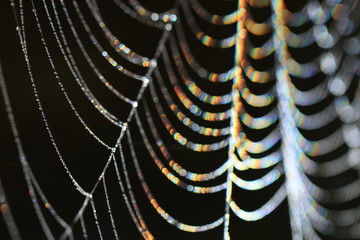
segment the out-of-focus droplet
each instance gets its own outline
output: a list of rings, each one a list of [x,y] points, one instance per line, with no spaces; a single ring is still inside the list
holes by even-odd
[[[354,168],[360,169],[360,149],[358,148],[353,148],[355,149],[351,149],[349,155],[348,160],[348,164],[352,167],[356,167]]]
[[[343,127],[344,139],[346,143],[348,146],[353,148],[356,147],[360,147],[360,132],[356,125],[354,124],[350,124],[352,125],[344,125]]]
[[[358,71],[360,64],[360,62],[358,58],[354,56],[346,56],[343,61],[343,67],[346,72],[352,73],[356,73]]]
[[[158,21],[159,19],[159,15],[156,13],[152,13],[151,15],[151,19],[154,21]]]
[[[339,96],[344,94],[346,90],[346,86],[340,77],[336,77],[329,81],[328,86],[328,87],[330,91],[333,95]]]
[[[360,53],[360,41],[356,37],[352,37],[352,38],[347,39],[343,46],[344,51],[348,54],[351,55],[356,55]]]
[[[322,72],[328,75],[331,75],[336,71],[337,65],[335,58],[335,56],[331,53],[326,53],[328,54],[324,54],[321,58],[320,65],[320,69],[321,67]]]

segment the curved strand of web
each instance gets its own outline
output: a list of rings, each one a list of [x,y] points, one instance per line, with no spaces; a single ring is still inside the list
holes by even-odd
[[[325,127],[327,125],[335,120],[338,116],[335,110],[334,104],[330,104],[317,113],[310,115],[303,114],[299,109],[294,106],[292,113],[297,127],[306,130],[314,130]]]
[[[2,183],[0,179],[0,195],[2,199],[0,206],[2,218],[6,225],[7,230],[12,240],[20,240],[22,239],[18,228],[16,223],[12,212],[7,199],[8,199],[4,190],[3,184]],[[1,65],[0,68],[0,74],[2,74],[1,71]],[[2,87],[2,83],[0,83],[0,87]],[[2,78],[1,75],[0,78]]]
[[[302,9],[295,13],[291,13],[287,10],[285,10],[287,15],[288,13],[286,25],[284,25],[285,37],[286,42],[288,46],[295,48],[303,48],[313,44],[316,40],[315,32],[314,32],[319,25],[326,26],[322,24],[324,24],[330,19],[331,15],[329,9],[326,14],[323,10],[321,13],[317,10],[316,19],[322,19],[321,22],[319,21],[314,22],[315,26],[313,26],[305,31],[301,33],[295,33],[291,31],[292,30],[286,26],[295,27],[300,27],[307,23],[311,18],[309,16],[309,12],[312,12],[311,7],[319,2],[315,1],[309,1]],[[311,17],[315,18],[315,16]]]
[[[184,107],[187,109],[194,115],[201,118],[206,121],[212,121],[210,122],[216,121],[225,121],[229,119],[230,111],[228,110],[221,112],[215,113],[217,112],[211,112],[202,110],[200,107],[193,103],[193,101],[188,98],[182,91],[179,86],[175,85],[174,84],[173,89],[174,91]],[[175,76],[169,74],[169,78],[175,78]],[[155,92],[153,92],[152,96],[154,97],[156,96]],[[156,74],[160,76],[156,76],[161,78],[160,74]]]
[[[312,156],[325,155],[330,153],[333,149],[337,149],[338,148],[344,144],[344,140],[341,129],[339,129],[335,131],[326,137],[320,140],[315,141],[311,141],[302,136],[298,129],[294,126],[294,137],[298,143],[300,147],[308,156]]]
[[[193,34],[203,45],[207,47],[218,48],[229,48],[234,46],[235,42],[235,36],[232,32],[232,34],[230,37],[222,38],[214,38],[208,35],[202,31],[191,12],[191,10],[189,6],[187,1],[185,1],[181,0],[181,4],[183,12],[185,16],[185,21],[189,28]]]
[[[71,32],[75,39],[75,41],[79,47],[81,51],[80,51],[86,60],[90,67],[105,86],[119,98],[124,101],[130,104],[134,104],[134,101],[133,101],[117,91],[106,79],[101,73],[92,60],[87,51],[82,43],[78,34],[74,26],[72,19],[71,19],[67,10],[63,4],[63,1],[62,3],[63,11],[64,11],[66,18],[66,19],[71,30]],[[62,27],[59,20],[59,16],[54,3],[54,0],[52,0],[53,11],[55,15],[58,28],[61,35],[64,40],[62,41],[66,44],[66,38],[63,32]]]
[[[190,76],[181,58],[180,54],[178,50],[174,44],[170,44],[172,55],[177,69],[179,73],[189,92],[200,100],[205,103],[208,103],[214,105],[224,105],[230,103],[231,98],[230,94],[226,94],[219,96],[213,95],[206,92],[197,85],[195,80]],[[169,59],[167,50],[164,50],[163,54],[164,60],[166,57],[166,62],[170,64],[170,59]],[[169,67],[167,63],[165,67]],[[170,66],[168,70],[172,70]]]
[[[71,52],[68,46],[65,44],[66,53],[64,47],[60,40],[47,7],[45,1],[43,1],[44,6],[54,35],[57,43],[64,59],[70,71],[75,79],[77,83],[88,99],[101,114],[105,117],[112,123],[117,126],[121,127],[122,123],[119,119],[107,111],[105,107],[96,99],[88,87],[81,74],[73,58],[70,58]],[[45,39],[44,37],[42,28],[36,12],[36,8],[34,7],[35,10],[34,13],[38,27],[40,33],[42,38],[42,42],[52,69],[53,69],[56,80],[57,79],[62,91],[65,95],[65,98],[72,107],[71,101],[66,92],[60,78],[53,61]]]
[[[236,23],[238,20],[238,10],[235,10],[235,11],[225,15],[220,15],[214,14],[206,10],[201,3],[197,0],[190,0],[189,2],[191,7],[193,10],[201,19],[206,21],[215,25],[228,25]]]
[[[327,81],[322,81],[320,84],[313,88],[307,91],[301,91],[294,86],[294,84],[289,84],[289,87],[291,94],[292,101],[298,106],[306,106],[313,105],[320,102],[330,95],[330,93],[327,86]]]
[[[285,9],[284,8],[285,13],[286,11],[285,16],[287,16],[286,23],[289,27],[299,27],[305,24],[310,20],[309,16],[307,12],[307,4],[305,4],[301,9],[296,12],[290,12],[289,10]]]
[[[266,92],[266,93],[259,95],[253,94],[250,89],[246,86],[244,86],[244,87],[241,91],[241,95],[242,99],[246,101],[246,103],[254,107],[266,107],[273,103],[275,100],[274,92],[273,88]]]
[[[322,218],[322,217],[315,214],[307,213],[310,212],[306,209],[304,209],[305,214],[304,215],[302,221],[308,221],[309,223],[309,228],[312,228],[306,230],[311,230],[315,229],[318,233],[320,233],[325,236],[334,238],[339,239],[358,239],[358,235],[356,231],[356,230],[359,225],[359,223],[355,223],[350,225],[344,226],[338,225],[332,222]],[[345,232],[353,232],[350,237],[348,236],[350,235]]]
[[[309,190],[306,185],[306,181],[303,181],[304,176],[301,170],[297,174],[292,177],[297,179],[300,184],[302,204],[305,206],[306,212],[309,218],[313,220],[315,228],[322,233],[328,235],[331,233],[330,230],[337,226],[350,226],[358,223],[360,219],[356,212],[360,211],[360,207],[354,207],[349,209],[343,210],[333,210],[322,206],[318,203],[317,199],[314,199],[312,194]],[[339,194],[344,194],[343,192]]]
[[[334,14],[333,14],[338,6],[336,2],[326,1],[322,3],[317,2],[319,1],[311,0],[307,5],[307,12],[310,19],[314,24],[320,25],[326,23],[330,18],[334,16]],[[352,1],[345,0],[341,2],[348,3]]]
[[[270,37],[265,43],[260,46],[256,47],[253,44],[249,39],[246,42],[245,50],[246,50],[247,55],[253,59],[257,60],[262,59],[269,56],[274,53],[275,49],[273,41],[271,37]]]
[[[349,159],[351,164],[355,166],[357,165],[355,155],[353,154],[356,154],[357,150],[360,146],[359,142],[360,134],[360,121],[358,117],[355,122],[349,123],[343,123],[342,128],[342,129],[344,140],[347,146],[352,150],[354,150],[350,159]]]
[[[43,110],[42,103],[39,97],[35,81],[33,74],[31,65],[28,53],[28,48],[26,39],[25,22],[25,18],[23,10],[23,5],[22,0],[19,1],[20,15],[20,23],[18,17],[18,13],[15,7],[15,3],[12,5],[15,19],[17,25],[18,33],[19,40],[22,47],[22,51],[25,59],[26,65],[31,83],[32,83],[32,87],[35,98],[40,111],[40,113],[51,141],[54,147],[56,153],[67,174],[74,185],[77,191],[79,191],[82,195],[87,196],[89,195],[79,184],[75,179],[70,171],[67,166],[57,146],[56,142],[54,138],[48,122],[44,111]],[[46,222],[44,226],[43,220],[40,220],[43,229],[48,229]],[[15,138],[18,138],[18,134],[16,134]],[[37,204],[37,200],[35,199],[35,203],[33,204]],[[39,209],[38,211],[36,206],[35,209],[38,213]],[[17,148],[22,149],[22,146]],[[28,187],[34,188],[29,185]],[[26,156],[22,154],[24,157]],[[51,236],[47,236],[48,238]]]
[[[25,158],[20,160],[22,163],[23,171],[27,182],[27,186],[32,203],[33,206],[37,217],[40,223],[40,225],[45,235],[46,239],[51,240],[55,240],[55,238],[47,222],[41,207],[40,202],[37,196],[36,195],[37,186],[34,182],[32,178],[32,176],[30,172],[30,167],[28,161],[26,160],[26,156],[24,156]],[[56,222],[60,219],[54,217],[54,215],[56,214],[50,210],[51,215],[55,218]],[[63,224],[64,222],[59,221],[60,226],[65,226],[65,227],[69,226],[67,224]],[[69,234],[71,239],[72,234],[73,233]],[[19,157],[22,158],[22,156]]]
[[[299,103],[304,106],[318,103],[319,102],[329,95],[330,92],[335,95],[342,94],[339,92],[346,92],[350,84],[350,79],[354,76],[355,67],[349,72],[349,67],[347,71],[344,61],[340,67],[338,72],[335,77],[330,76],[324,81],[319,85],[311,90],[306,92],[305,91],[306,95],[295,88],[293,84],[289,84],[291,89],[293,92],[292,97],[297,105]],[[341,107],[337,106],[337,103],[339,103],[339,98],[336,98],[334,104],[328,105],[326,108],[315,114],[310,116],[306,116],[299,111],[295,107],[293,114],[298,127],[305,129],[313,129],[322,127],[333,121],[336,117],[345,115],[341,114],[335,110],[344,108],[346,104]],[[335,90],[333,86],[340,84],[340,81],[344,89],[337,89]],[[312,100],[305,100],[311,94],[315,94]],[[347,135],[348,134],[344,134],[345,140]],[[345,114],[347,116],[350,116],[352,114]],[[343,74],[346,70],[347,74]],[[328,88],[326,85],[328,82]],[[320,96],[322,97],[315,97]]]
[[[327,209],[321,206],[317,205],[314,210],[308,210],[309,214],[312,218],[316,219],[316,223],[317,221],[319,225],[327,226],[326,225],[333,225],[330,227],[334,228],[334,226],[347,227],[352,226],[359,223],[360,219],[359,216],[360,212],[360,208],[358,207],[351,208],[344,210],[333,210]],[[308,201],[308,205],[314,205],[314,203],[309,200]],[[315,211],[317,211],[317,213],[313,214],[310,214]]]
[[[216,112],[205,111],[203,110],[199,107],[181,91],[180,87],[176,86],[174,86],[174,90],[180,100],[185,107],[193,114],[201,118],[206,121],[210,121],[214,122],[219,121],[225,121],[229,119],[230,115],[230,111],[228,110],[227,110],[223,112],[216,113]]]
[[[121,0],[113,0],[113,3],[117,5],[121,10],[129,16],[136,20],[149,26],[155,27],[160,29],[164,29],[166,24],[165,23],[161,21],[161,19],[157,13],[155,13],[149,16],[143,15],[138,14],[138,13],[129,7]]]
[[[112,228],[114,234],[115,240],[119,240],[118,234],[116,229],[115,222],[113,217],[113,213],[111,208],[109,196],[107,188],[105,174],[102,181],[103,183],[103,187],[106,201],[106,205],[108,210],[110,220]]]
[[[291,27],[299,27],[311,21],[315,24],[319,25],[324,23],[328,21],[332,17],[331,12],[333,12],[337,6],[336,7],[336,2],[330,3],[332,2],[326,1],[320,3],[316,0],[312,0],[312,1],[307,2],[301,9],[296,12],[290,12],[289,10],[285,9],[284,10],[285,14],[284,15],[286,19],[286,24]]]
[[[81,216],[80,219],[80,224],[83,238],[86,240],[88,240],[88,234],[86,228],[85,222],[83,218],[83,216]]]
[[[184,33],[181,23],[177,21],[175,24],[177,40],[178,40],[181,51],[182,52],[184,56],[188,66],[200,77],[208,80],[212,82],[226,82],[233,79],[234,77],[234,69],[233,67],[225,72],[221,73],[218,73],[210,72],[201,66],[192,53],[189,46]],[[170,37],[170,45],[178,48],[175,39],[175,37],[171,36]]]
[[[132,157],[139,179],[147,197],[151,204],[160,216],[166,221],[170,224],[179,229],[184,231],[191,232],[202,232],[210,230],[219,226],[223,223],[223,217],[221,217],[215,221],[208,224],[200,225],[191,225],[183,223],[179,221],[174,218],[160,206],[158,202],[157,202],[149,188],[143,175],[140,167],[138,161],[135,151],[131,152],[135,154]]]
[[[331,104],[324,108],[319,112],[316,113],[312,115],[306,115],[300,112],[293,101],[293,99],[290,99],[291,103],[294,107],[292,109],[292,113],[294,120],[297,125],[297,127],[299,127],[303,129],[310,130],[321,128],[325,126],[336,119],[337,115],[338,116],[336,112],[333,104]],[[320,91],[323,92],[328,93],[328,91],[324,90],[324,84],[320,85]],[[315,93],[319,91],[317,87],[316,86],[315,91],[311,91],[312,93],[316,92]],[[292,88],[292,89],[296,89],[290,82],[289,86],[293,87]],[[300,94],[300,91],[297,91],[297,94]],[[317,104],[312,101],[311,102],[313,104]],[[295,101],[299,99],[298,97]],[[321,98],[320,101],[322,100]]]
[[[314,36],[316,43],[320,48],[327,49],[333,48],[338,42],[340,38],[340,34],[338,33],[337,29],[327,27],[324,23],[323,25],[314,26]],[[321,36],[319,36],[320,31],[323,35]],[[331,27],[334,23],[333,23],[329,26]]]
[[[307,204],[303,204],[304,212],[305,213],[303,217],[302,224],[304,220],[309,222],[308,230],[314,229],[318,232],[326,236],[333,237],[338,239],[357,239],[359,235],[357,234],[356,230],[359,225],[358,221],[353,213],[358,213],[359,209],[353,208],[355,209],[348,209],[351,211],[343,211],[335,213],[331,213],[327,212],[327,214],[335,214],[330,218],[340,218],[345,222],[339,221],[335,222],[321,215],[317,210],[310,207],[312,203],[306,199],[302,201]],[[349,232],[352,232],[351,237],[349,238]]]
[[[245,57],[241,63],[240,63],[245,75],[251,82],[258,83],[265,83],[269,82],[274,79],[274,68],[270,68],[269,70],[263,71],[256,70],[246,58]]]
[[[307,78],[314,77],[315,75],[320,73],[320,66],[322,56],[319,56],[308,62],[304,63],[300,63],[292,57],[290,53],[288,53],[288,59],[283,63],[285,64],[290,75],[295,77],[302,78]],[[338,59],[341,57],[341,52],[338,48],[332,51],[334,51],[336,56],[335,63],[339,63]],[[317,32],[316,36],[320,35]]]
[[[325,204],[336,204],[348,202],[357,198],[360,196],[360,191],[359,187],[360,183],[360,179],[355,180],[350,183],[347,183],[343,185],[330,190],[320,187],[315,184],[307,177],[303,171],[299,171],[300,178],[305,189],[311,197],[314,200],[318,203]]]
[[[259,23],[253,20],[250,11],[248,15],[249,16],[245,23],[245,26],[248,32],[254,35],[259,36],[263,36],[270,33],[272,30],[271,26],[271,22],[270,18],[263,22]]]
[[[301,165],[303,171],[308,175],[318,177],[333,177],[337,175],[341,174],[353,168],[354,166],[353,162],[356,162],[356,160],[352,160],[359,154],[360,148],[353,148],[355,149],[350,149],[350,151],[343,154],[341,156],[329,161],[325,162],[317,162],[311,159],[307,156],[304,153],[299,160],[299,164]]]
[[[202,135],[208,136],[212,136],[216,137],[221,136],[227,136],[229,133],[229,127],[220,128],[216,128],[212,127],[211,128],[200,125],[193,121],[190,116],[187,115],[180,110],[178,106],[174,101],[166,88],[160,72],[158,71],[160,70],[155,70],[155,76],[159,83],[159,86],[163,96],[169,108],[176,117],[181,122],[186,126],[193,131]],[[156,91],[154,90],[155,91],[151,91],[151,92],[154,102],[158,103],[159,101]],[[191,111],[191,109],[187,110]],[[176,86],[175,84],[174,87]]]
[[[157,21],[167,23],[174,23],[177,19],[176,15],[174,14],[176,10],[172,9],[161,13],[154,12],[148,9],[139,2],[140,1],[134,0],[129,0],[129,3],[135,10],[139,15],[147,18],[151,18],[153,21]]]
[[[149,230],[145,222],[138,205],[133,192],[132,188],[127,171],[127,169],[123,152],[121,143],[119,146],[119,153],[122,166],[123,170],[123,174],[125,178],[125,181],[128,192],[129,198],[130,196],[130,202],[127,197],[125,189],[124,184],[121,179],[120,172],[117,163],[115,155],[114,156],[114,166],[119,186],[121,189],[123,197],[127,205],[127,207],[129,211],[136,226],[143,237],[144,239],[148,239],[150,240],[155,239],[151,232]],[[127,130],[127,135],[129,131],[130,130]],[[130,204],[131,201],[131,206]]]
[[[204,194],[215,193],[224,190],[226,186],[226,183],[215,185],[208,187],[197,186],[193,184],[186,183],[178,177],[173,174],[169,170],[161,161],[156,153],[152,147],[146,134],[142,128],[141,134],[144,139],[145,146],[154,162],[162,174],[171,182],[177,186],[187,191],[198,194]],[[186,176],[185,171],[190,174],[187,175],[196,178],[197,181],[201,177],[206,177],[210,175],[204,174],[196,174],[186,171],[183,167],[179,172],[181,166],[173,162],[172,167],[176,169],[175,171],[181,176]],[[137,124],[139,125],[140,120],[138,119],[139,117],[136,112],[135,116]],[[134,147],[130,146],[132,152],[134,151]],[[133,145],[131,142],[130,145]]]
[[[101,227],[99,221],[97,214],[97,212],[93,198],[90,198],[90,204],[91,208],[95,223],[96,227],[100,240],[104,240],[104,239]]]
[[[259,154],[269,150],[270,149],[276,145],[281,139],[279,128],[280,127],[276,127],[274,130],[261,140],[256,142],[248,139],[244,140],[243,145],[244,149],[246,149],[246,151],[256,154]]]
[[[228,145],[228,138],[226,138],[217,142],[209,144],[206,144],[196,143],[189,140],[176,130],[164,112],[164,111],[157,98],[155,94],[153,92],[152,94],[153,100],[157,114],[161,117],[161,121],[169,133],[177,142],[191,150],[200,152],[215,151],[225,147]],[[152,81],[150,84],[150,89],[152,92],[155,91]]]
[[[50,213],[59,225],[65,229],[70,225],[58,214],[54,208],[50,203],[46,197],[46,196],[40,186],[32,171],[32,170],[29,165],[28,168],[28,173],[30,177],[32,184],[33,185],[35,190],[38,192],[39,196],[45,207]]]
[[[246,112],[244,112],[241,116],[241,122],[251,129],[255,129],[259,130],[260,129],[264,129],[271,126],[271,125],[275,124],[278,120],[279,119],[278,114],[276,109],[274,109],[261,117],[255,118]]]
[[[97,50],[106,61],[118,71],[132,78],[143,81],[143,76],[133,73],[126,69],[122,66],[112,57],[110,55],[101,45],[97,40],[97,39],[94,34],[93,34],[82,13],[76,2],[77,1],[72,1],[72,3],[75,9],[82,26],[85,30],[92,43]],[[67,9],[67,8],[65,4],[63,4],[63,9]]]
[[[31,176],[29,171],[30,167],[23,149],[22,143],[19,134],[12,108],[10,100],[4,78],[1,63],[0,65],[0,85],[2,96],[4,100],[7,117],[10,123],[11,131],[14,138],[16,149],[19,155],[19,160],[23,173],[25,177],[26,185],[32,204],[41,227],[45,235],[46,239],[51,240],[55,239],[45,219],[40,206],[39,201],[35,193],[35,189],[31,180]],[[20,24],[18,18],[18,13],[15,7],[15,1],[11,0],[13,10],[16,23],[17,26],[24,26],[23,4],[21,0],[19,0],[19,5],[21,16],[22,16]],[[17,239],[21,239],[18,230],[14,222],[13,228],[14,230],[13,234]],[[18,33],[19,39],[22,46],[27,43],[23,41],[23,36],[19,31]],[[22,47],[24,57],[28,56],[27,55],[26,48]],[[8,215],[5,217],[11,218],[10,211],[11,210],[7,210]],[[26,31],[23,27],[21,31]]]
[[[280,178],[281,177],[283,173],[283,169],[281,166],[277,165],[277,166],[273,168],[273,169],[263,176],[262,177],[255,180],[248,181],[243,179],[239,177],[234,173],[232,174],[231,178],[234,183],[240,188],[246,190],[254,191],[256,190],[260,190],[270,185]]]
[[[274,51],[275,50],[271,35],[270,35],[266,41],[260,46],[255,47],[251,41],[250,37],[246,41],[245,49],[248,56],[252,58],[253,59],[257,60],[270,56]],[[263,22],[259,23],[255,22],[252,17],[251,12],[252,11],[249,11],[247,19],[245,22],[245,27],[247,31],[256,36],[264,36],[272,32],[271,23],[271,17],[270,17]]]
[[[150,129],[155,141],[161,152],[163,157],[165,158],[169,165],[178,175],[187,179],[187,180],[199,182],[197,181],[205,181],[212,180],[220,176],[226,171],[228,167],[228,163],[227,161],[222,165],[216,169],[210,172],[206,173],[195,173],[188,170],[183,167],[177,162],[173,158],[171,154],[168,150],[166,146],[163,142],[159,134],[149,111],[148,105],[144,100],[144,107],[147,121],[149,125]],[[155,152],[154,149],[150,143],[144,129],[143,125],[141,122],[140,118],[136,112],[135,117],[137,125],[146,145],[150,151],[148,152]]]
[[[268,215],[272,212],[285,200],[286,196],[286,189],[284,183],[271,198],[262,206],[256,210],[252,211],[246,211],[242,209],[237,205],[235,201],[231,200],[230,207],[237,217],[245,221],[257,221],[262,219]]]
[[[286,34],[286,42],[289,47],[296,48],[302,48],[310,46],[312,44],[316,43],[319,47],[323,48],[328,49],[334,46],[338,43],[341,34],[345,34],[347,35],[352,33],[354,28],[351,22],[345,24],[345,26],[341,26],[342,30],[337,26],[342,23],[337,19],[334,19],[334,21],[330,23],[329,28],[326,23],[320,24],[316,24],[307,30],[301,33],[295,33],[290,29],[286,25],[284,29]],[[323,35],[319,35],[320,32]],[[343,19],[340,20],[343,21]]]
[[[285,27],[286,35],[286,42],[289,47],[296,48],[303,48],[307,47],[316,42],[315,33],[313,32],[317,31],[313,28],[317,28],[314,26],[304,32],[300,33],[296,33],[292,32],[289,28]]]
[[[182,64],[181,68],[178,68],[180,75],[188,89],[192,94],[194,96],[203,102],[209,104],[210,106],[215,105],[224,105],[230,103],[231,98],[229,94],[224,94],[219,96],[211,95],[207,93],[198,87],[194,81],[190,79],[190,77],[182,70],[185,70],[183,65]],[[165,49],[162,55],[168,77],[174,88],[179,85],[178,82],[178,77],[176,77],[173,67],[171,65],[168,52]],[[181,91],[182,95],[186,95],[182,89]],[[176,58],[175,55],[178,52],[174,52],[174,58]],[[213,84],[214,86],[217,84]],[[180,89],[182,88],[177,88]]]
[[[292,58],[288,59],[286,63],[288,70],[290,74],[297,77],[304,78],[311,77],[318,73],[320,69],[317,65],[321,62],[319,56],[310,62],[302,64],[300,64]],[[328,31],[328,28],[324,25],[316,25],[312,28],[316,42],[320,48],[326,49],[334,47],[339,41],[340,37],[339,30],[334,29],[330,29],[331,32]],[[346,34],[349,34],[354,31],[355,27],[351,28],[351,23],[346,21],[346,25],[341,27],[347,30]],[[338,59],[342,57],[342,52],[338,47],[333,50],[337,56],[334,57],[338,58],[333,61],[340,63]],[[289,31],[286,31],[286,35],[289,35]],[[337,20],[336,19],[334,24],[333,22],[332,25],[335,25]],[[290,46],[292,45],[288,42],[286,43]]]
[[[145,67],[149,67],[150,65],[150,59],[139,54],[133,51],[124,44],[121,42],[119,40],[110,30],[106,25],[106,24],[102,17],[100,10],[96,1],[93,1],[87,0],[85,1],[92,15],[98,24],[100,28],[111,45],[117,53],[131,63]]]
[[[244,151],[237,151],[238,154],[241,159],[237,159],[234,164],[235,168],[240,171],[244,171],[250,169],[265,169],[273,166],[282,161],[282,155],[278,152],[280,151],[276,151],[264,157],[260,158],[252,158]]]
[[[224,105],[230,103],[231,98],[229,94],[220,95],[220,96],[211,95],[205,92],[197,86],[196,87],[196,83],[192,80],[190,78],[187,74],[181,71],[185,69],[179,68],[178,69],[181,76],[187,86],[187,89],[197,98],[203,102],[209,104],[210,106],[215,105]],[[168,53],[165,49],[163,55],[163,59],[164,63],[168,63],[169,64],[165,64],[166,71],[170,81],[172,84],[174,89],[179,89],[178,91],[180,92],[182,96],[186,96],[186,95],[183,90],[182,91],[180,87],[177,87],[179,82],[171,65]]]
[[[287,72],[288,71],[290,75],[295,77],[302,78],[308,78],[313,77],[320,72],[319,61],[319,57],[316,57],[313,61],[305,63],[300,63],[291,57],[286,61]]]

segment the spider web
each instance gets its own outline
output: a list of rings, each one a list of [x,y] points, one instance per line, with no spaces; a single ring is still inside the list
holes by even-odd
[[[39,137],[38,144],[53,151],[42,159],[28,154],[32,147],[17,126],[30,123],[29,116],[19,120],[10,100],[24,92],[19,85],[11,86],[9,95],[1,69],[0,76],[1,88],[22,174],[28,194],[16,202],[9,183],[0,184],[1,210],[10,239],[30,239],[41,236],[46,239],[166,239],[225,239],[238,238],[259,239],[270,236],[297,239],[359,239],[359,189],[358,159],[360,146],[358,76],[359,66],[358,5],[356,1],[312,0],[295,4],[290,1],[258,1],[246,0],[217,2],[192,0],[165,4],[160,1],[158,10],[152,10],[136,0],[102,3],[94,1],[15,1],[10,2],[15,17],[16,29],[32,90],[33,99],[40,115],[35,120],[43,124],[41,133],[32,132],[29,136],[45,136],[47,144]],[[34,210],[38,230],[22,229],[30,218],[20,219],[28,210],[16,209],[26,199],[28,207]],[[271,222],[282,214],[290,232],[278,233],[285,228]],[[263,228],[264,233],[251,230]]]

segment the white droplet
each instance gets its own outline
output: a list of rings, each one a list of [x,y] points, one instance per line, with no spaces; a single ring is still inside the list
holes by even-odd
[[[172,25],[170,24],[166,24],[165,26],[165,30],[170,31],[172,30]]]
[[[158,21],[159,19],[159,15],[156,13],[152,13],[151,15],[151,19],[154,21]]]
[[[155,59],[151,59],[150,62],[150,66],[154,68],[155,67],[157,66],[157,60]]]
[[[344,125],[343,128],[344,139],[348,146],[352,147],[352,148],[356,147],[360,147],[360,132],[358,128],[355,124],[351,125]]]
[[[323,73],[328,74],[326,75],[331,75],[336,71],[337,65],[334,55],[332,53],[328,53],[324,55],[323,55],[320,62],[320,67]]]
[[[346,90],[346,86],[340,77],[336,77],[328,82],[328,87],[330,91],[333,95],[339,96],[344,94]]]

